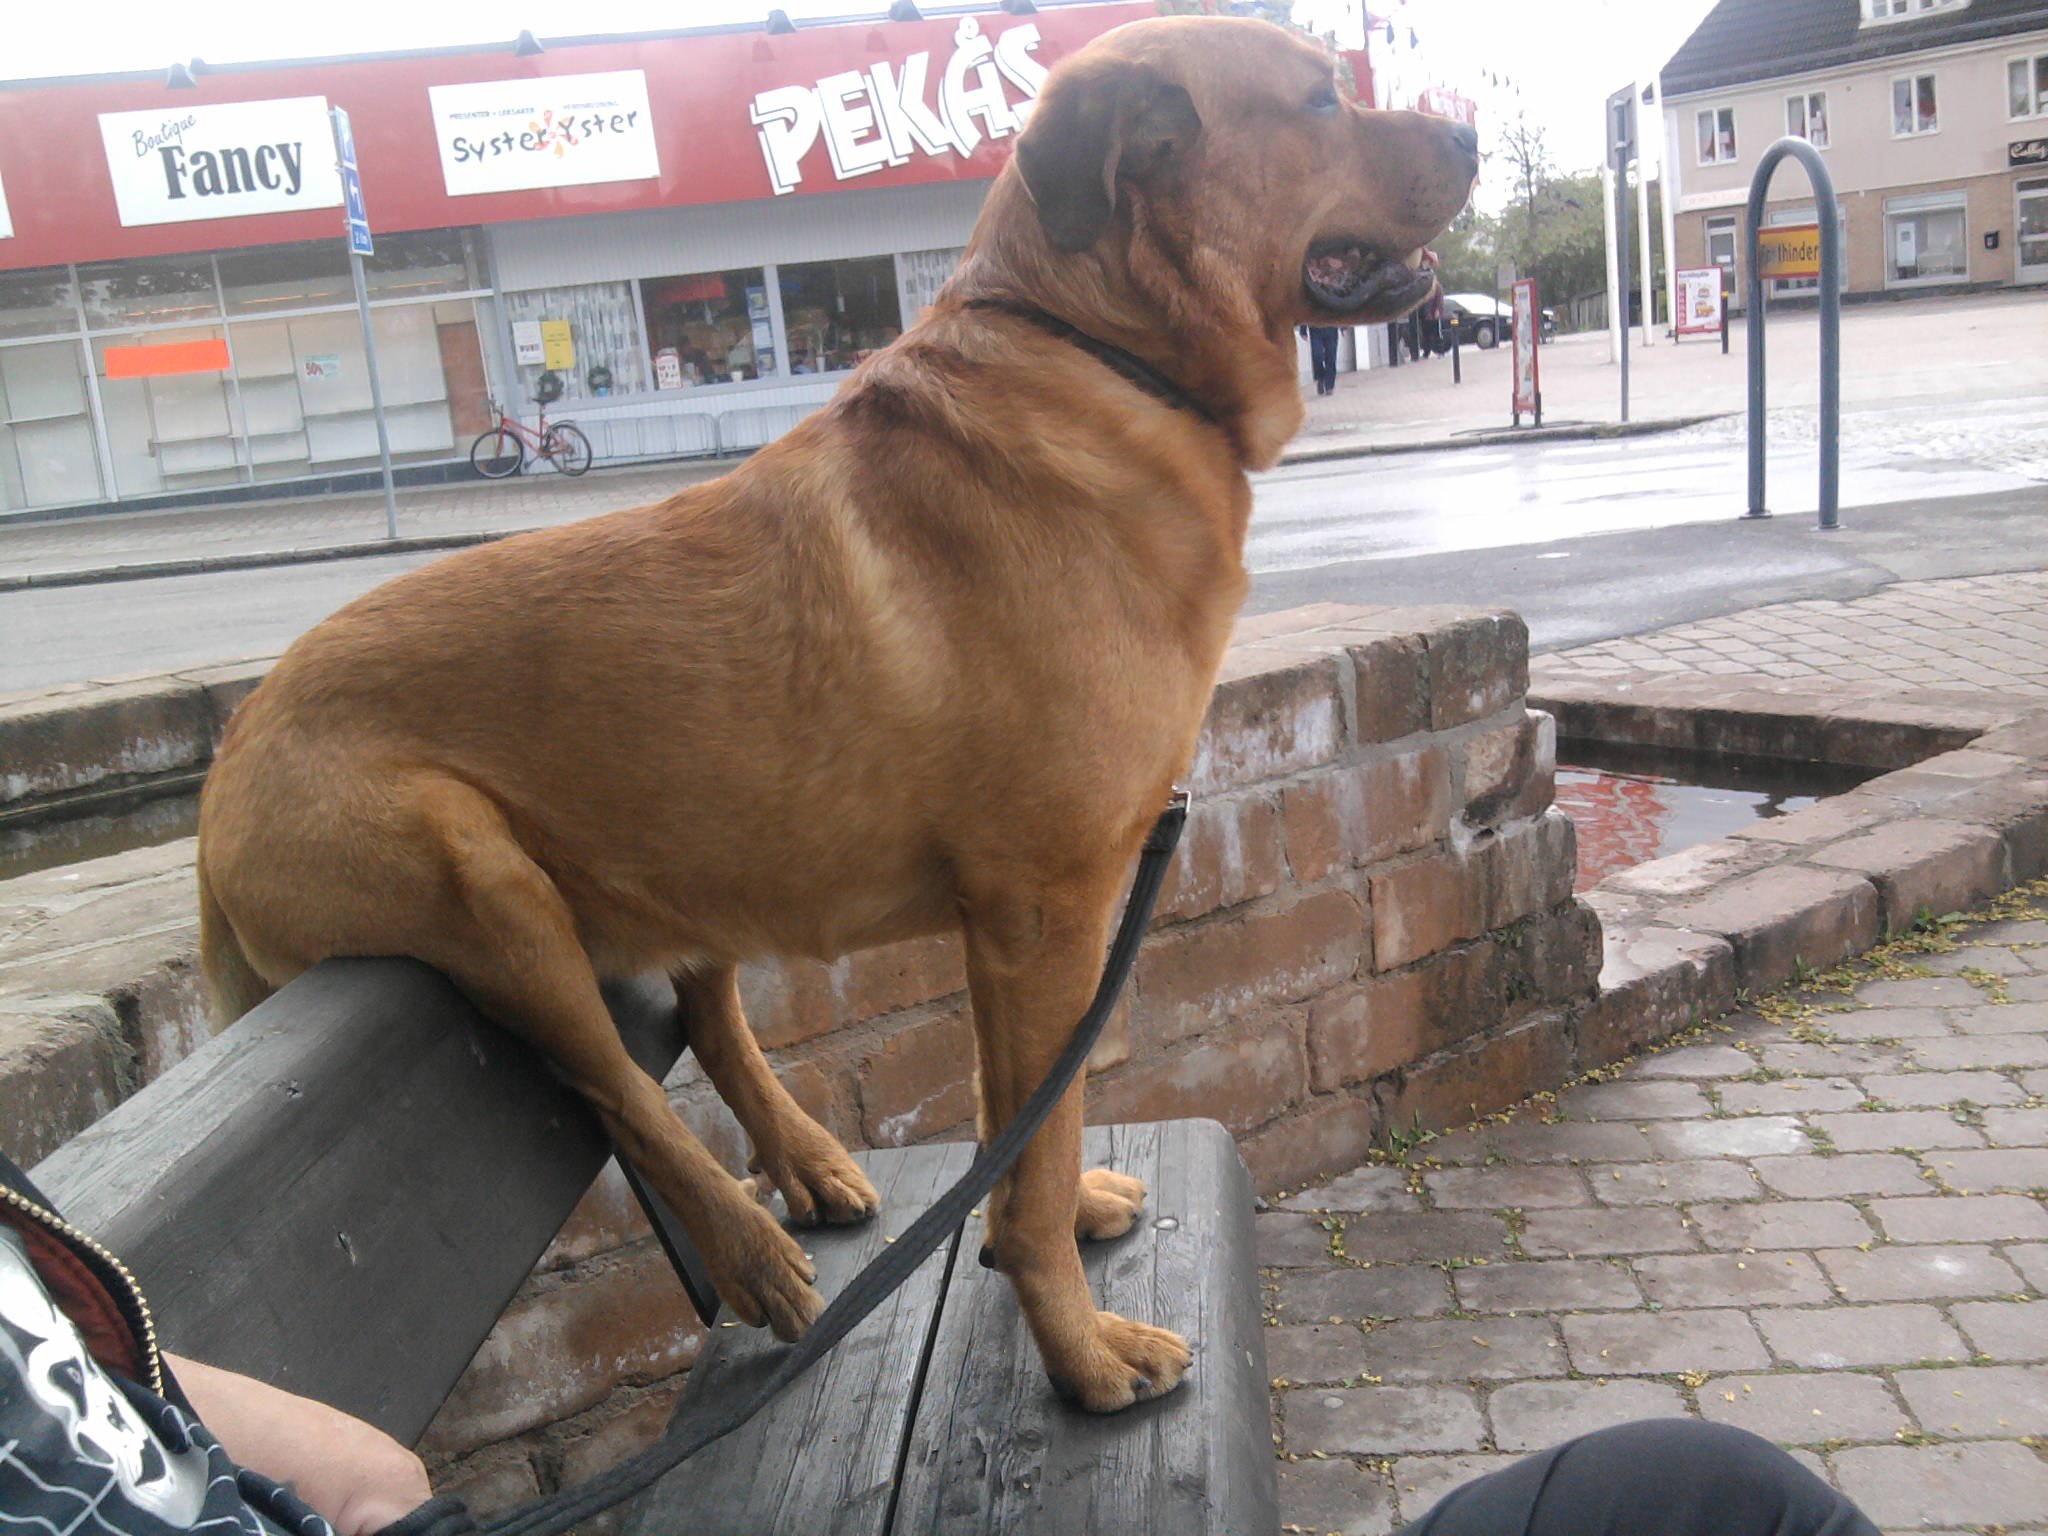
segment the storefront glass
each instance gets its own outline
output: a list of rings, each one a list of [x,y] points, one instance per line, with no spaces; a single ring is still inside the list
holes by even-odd
[[[0,348],[0,512],[101,498],[101,478],[79,340],[74,339]]]
[[[1959,194],[1951,200],[1898,199],[1887,202],[1885,224],[1888,287],[1967,280],[1966,209]]]
[[[212,262],[201,256],[80,265],[77,272],[89,326],[95,330],[219,319],[220,309]]]
[[[624,281],[504,293],[501,310],[513,330],[518,399],[504,402],[508,409],[522,409],[538,396],[541,375],[548,371],[544,353],[540,360],[518,361],[521,337],[529,339],[525,355],[531,359],[534,329],[549,322],[566,322],[574,365],[554,369],[563,386],[559,400],[573,401],[639,393],[653,388],[651,364],[634,304],[633,285]]]
[[[902,321],[895,261],[890,255],[862,259],[785,265],[777,269],[793,374],[832,373],[849,368],[901,335]]]
[[[656,389],[665,390],[780,376],[773,342],[764,269],[755,268],[642,280],[639,285]]]
[[[45,268],[0,274],[0,339],[75,333],[78,326],[70,271],[62,268]]]

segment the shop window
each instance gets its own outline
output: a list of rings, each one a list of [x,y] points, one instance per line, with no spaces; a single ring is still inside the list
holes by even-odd
[[[77,271],[88,322],[94,330],[218,319],[219,307],[212,262],[204,256],[128,261],[81,265]]]
[[[229,314],[247,315],[354,303],[354,289],[346,247],[337,239],[228,251],[217,257]]]
[[[1829,131],[1826,92],[1809,92],[1787,97],[1787,133],[1791,136],[1805,139],[1816,148],[1825,149],[1829,147]]]
[[[1888,201],[1885,219],[1888,285],[1894,287],[1967,280],[1967,240],[1965,203],[1959,196],[1948,200],[1911,198]]]
[[[897,338],[901,332],[901,314],[894,257],[884,256],[852,260],[786,265],[777,269],[793,374],[829,373],[852,368],[866,356]]]
[[[964,257],[964,246],[900,253],[896,259],[898,286],[906,325],[916,324],[933,303]]]
[[[1767,227],[1777,228],[1802,225],[1817,225],[1819,217],[1816,204],[1776,209],[1767,213],[1764,222]],[[1771,296],[1785,296],[1818,293],[1820,281],[1816,278],[1769,279],[1768,286]],[[1847,212],[1838,209],[1838,251],[1847,251]]]
[[[631,283],[614,282],[505,293],[501,301],[502,313],[512,328],[518,398],[504,403],[508,408],[523,408],[538,396],[541,375],[549,370],[546,349],[548,335],[554,335],[556,373],[562,385],[561,401],[641,393],[653,387],[648,358],[635,312]],[[562,351],[566,344],[568,360],[564,365]]]
[[[0,274],[0,337],[10,338],[77,333],[78,325],[71,278],[68,269],[52,267]]]
[[[1706,165],[1734,162],[1737,157],[1734,110],[1731,106],[1702,110],[1696,114],[1699,164]]]
[[[77,339],[0,349],[0,510],[92,502],[102,498],[100,468],[82,365],[82,345]]]
[[[2008,61],[2009,118],[2018,119],[2048,115],[2048,52]]]
[[[373,298],[384,299],[471,291],[484,287],[470,230],[454,229],[411,232],[397,235],[376,235],[374,255],[364,259],[366,287]]]
[[[1705,227],[1707,260],[1710,264],[1723,267],[1733,274],[1737,263],[1737,220],[1732,216],[1721,216],[1707,219]]]
[[[673,389],[778,376],[779,371],[774,349],[763,268],[752,268],[642,280],[640,290],[656,389]]]
[[[1939,132],[1936,75],[1930,74],[1895,78],[1892,83],[1895,137],[1914,136]]]

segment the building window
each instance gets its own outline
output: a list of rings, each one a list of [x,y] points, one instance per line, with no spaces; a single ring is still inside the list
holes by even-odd
[[[775,377],[779,371],[774,349],[764,269],[756,268],[643,280],[640,287],[657,390]]]
[[[1892,88],[1895,137],[1914,136],[1938,132],[1938,117],[1936,75],[1930,74],[1894,78]]]
[[[1734,110],[1731,106],[1699,111],[1696,116],[1699,163],[1705,165],[1734,162],[1737,157]]]
[[[562,385],[561,400],[570,401],[643,393],[654,386],[629,281],[617,281],[538,290],[509,291],[501,296],[501,309],[514,337],[514,367],[519,386],[515,407],[521,408],[539,395],[541,375],[548,371],[545,339],[540,340],[537,358],[531,342],[548,334],[539,328],[552,323],[565,324],[572,365],[554,370]]]
[[[1970,0],[1864,0],[1864,24],[1895,22],[1930,13],[1965,9]]]
[[[200,256],[147,259],[82,265],[76,268],[89,324],[95,330],[219,319],[220,312],[212,260]]]
[[[1722,267],[1730,273],[1730,286],[1734,281],[1733,276],[1737,263],[1737,219],[1733,216],[1720,216],[1707,219],[1705,227],[1707,260],[1710,264]]]
[[[2008,61],[2009,117],[2014,120],[2048,114],[2048,52]]]
[[[778,273],[792,374],[830,373],[851,368],[873,351],[893,341],[901,332],[901,314],[894,258],[886,255],[861,259],[782,265]]]
[[[0,273],[0,338],[12,338],[76,334],[79,326],[70,271],[64,266]]]
[[[1959,192],[1887,200],[1885,207],[1885,225],[1887,286],[1910,286],[1967,281],[1967,239],[1965,198]]]
[[[1787,133],[1793,137],[1804,138],[1815,147],[1823,149],[1830,147],[1826,92],[1800,93],[1787,98]]]

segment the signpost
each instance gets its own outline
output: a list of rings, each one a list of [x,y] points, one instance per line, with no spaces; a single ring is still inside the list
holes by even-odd
[[[363,336],[377,438],[387,519],[387,538],[397,538],[395,495],[388,434],[362,258],[375,254],[358,169],[349,115],[345,109],[335,106],[331,111],[335,150],[343,187],[345,219],[354,289]]]
[[[1620,422],[1629,422],[1629,372],[1628,331],[1630,319],[1629,205],[1628,166],[1637,159],[1636,93],[1634,84],[1609,96],[1607,104],[1607,137],[1609,162],[1616,174],[1618,209],[1618,248],[1616,268],[1619,274],[1619,292],[1613,296],[1619,306]]]
[[[1764,280],[1785,279],[1818,279],[1822,270],[1820,225],[1812,224],[1767,227],[1757,233],[1757,257],[1759,274]]]
[[[1542,426],[1542,414],[1538,355],[1541,325],[1535,279],[1522,279],[1514,283],[1512,294],[1514,368],[1512,405],[1513,425],[1520,427],[1523,411],[1532,412],[1534,426]]]

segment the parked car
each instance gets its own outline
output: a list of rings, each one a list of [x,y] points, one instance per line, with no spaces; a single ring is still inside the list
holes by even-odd
[[[1512,333],[1512,307],[1487,295],[1478,293],[1446,294],[1443,302],[1445,323],[1458,325],[1461,341],[1467,341],[1483,349],[1490,349]]]

